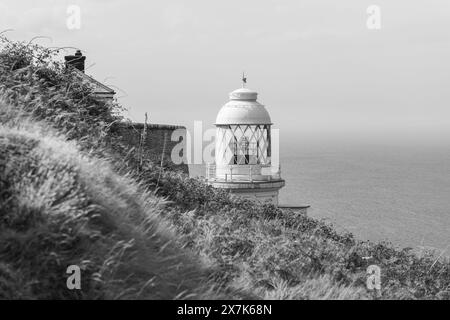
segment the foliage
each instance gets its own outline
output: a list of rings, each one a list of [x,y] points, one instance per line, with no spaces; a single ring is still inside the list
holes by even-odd
[[[410,248],[398,249],[391,244],[384,242],[376,243],[355,240],[351,234],[340,234],[330,225],[309,217],[305,213],[279,209],[269,204],[260,205],[247,200],[234,199],[224,191],[215,189],[196,179],[185,177],[178,173],[165,172],[159,179],[158,194],[172,201],[172,211],[166,214],[178,228],[178,232],[186,237],[186,245],[222,268],[222,277],[231,283],[244,278],[245,288],[251,287],[253,292],[259,292],[260,297],[272,296],[273,292],[281,280],[292,298],[306,298],[302,293],[292,294],[308,280],[323,277],[335,284],[345,285],[347,290],[353,292],[354,288],[358,288],[358,298],[373,296],[364,290],[367,278],[366,271],[368,266],[374,264],[382,269],[382,297],[388,299],[448,299],[450,291],[450,262],[444,258],[439,259],[431,251],[418,256]],[[154,170],[150,164],[143,180],[155,184],[156,178]]]
[[[12,119],[16,118],[17,113],[22,113],[36,120],[45,120],[64,133],[69,140],[76,139],[83,149],[98,150],[105,146],[105,138],[109,134],[113,124],[121,120],[120,113],[122,107],[116,103],[106,104],[95,100],[91,87],[80,80],[72,69],[66,69],[64,65],[55,59],[59,51],[24,42],[13,42],[4,37],[0,36],[1,51],[0,56],[0,95],[5,105],[17,106],[16,112],[8,114]]]

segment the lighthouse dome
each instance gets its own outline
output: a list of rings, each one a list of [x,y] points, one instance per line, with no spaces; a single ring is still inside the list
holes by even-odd
[[[217,116],[216,121],[216,125],[231,125],[246,124],[250,125],[263,124],[271,124],[270,116],[265,107],[257,101],[257,92],[254,91],[247,88],[240,88],[230,93],[229,96],[230,100],[222,107]]]

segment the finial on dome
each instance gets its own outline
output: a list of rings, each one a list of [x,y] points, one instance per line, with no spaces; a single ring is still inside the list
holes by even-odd
[[[247,77],[246,79],[245,74],[243,71],[242,80],[242,88],[245,88],[245,86],[247,82]]]

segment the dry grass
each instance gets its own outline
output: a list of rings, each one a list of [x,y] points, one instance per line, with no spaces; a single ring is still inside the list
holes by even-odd
[[[201,297],[211,288],[205,284],[205,268],[196,263],[186,250],[182,251],[178,248],[173,233],[160,218],[160,211],[164,209],[164,203],[161,199],[146,191],[129,177],[117,175],[107,161],[92,158],[82,154],[74,142],[68,142],[39,125],[22,122],[20,128],[3,125],[0,129],[0,175],[1,187],[0,210],[0,298],[124,298],[167,299],[193,297]],[[82,290],[78,292],[66,289],[66,269],[71,263],[82,267]],[[12,284],[20,285],[21,290],[13,290]]]
[[[296,286],[290,286],[286,280],[280,280],[273,284],[275,290],[265,292],[265,299],[288,300],[306,299],[313,300],[357,300],[368,299],[369,296],[368,291],[361,287],[341,284],[335,282],[331,277],[324,275],[309,279]]]

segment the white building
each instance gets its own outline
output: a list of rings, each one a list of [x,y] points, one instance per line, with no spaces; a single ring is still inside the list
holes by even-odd
[[[265,107],[257,101],[257,92],[244,87],[230,93],[230,99],[220,110],[216,119],[216,136],[215,165],[208,165],[206,175],[208,183],[214,187],[228,189],[234,194],[247,198],[264,202],[268,201],[278,206],[278,192],[285,185],[285,181],[281,178],[280,167],[272,165],[272,158],[271,121],[270,116]]]

